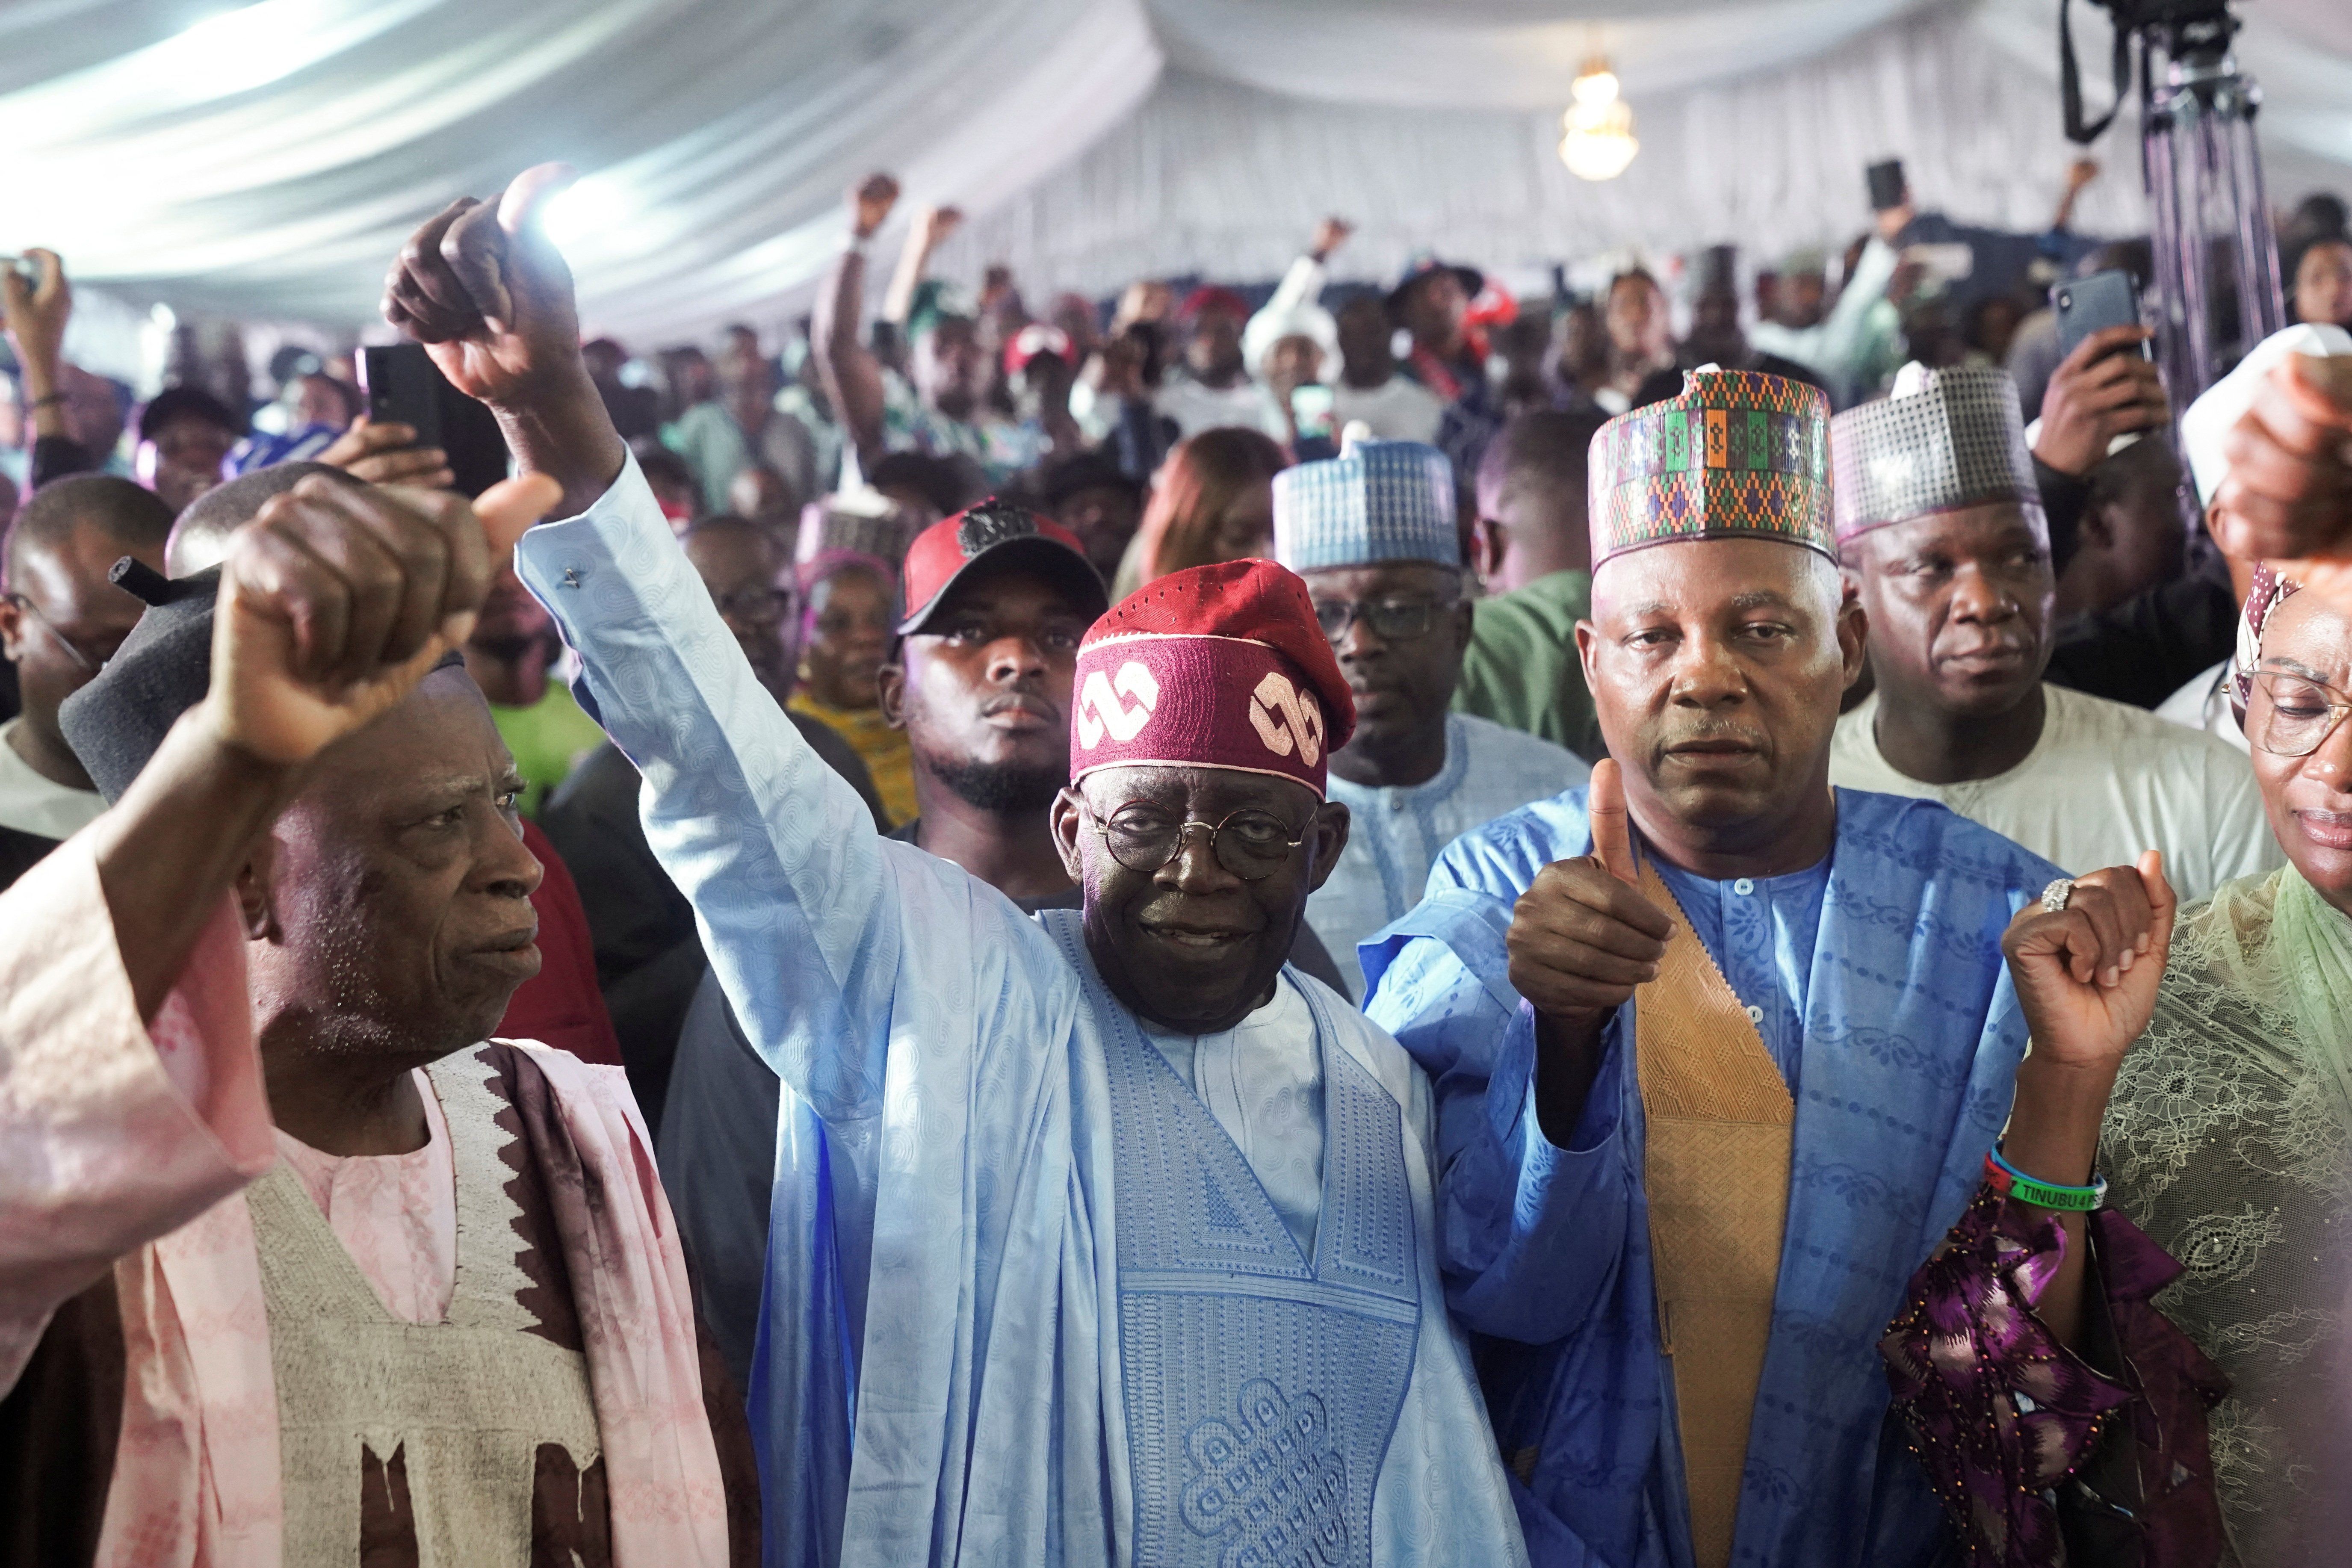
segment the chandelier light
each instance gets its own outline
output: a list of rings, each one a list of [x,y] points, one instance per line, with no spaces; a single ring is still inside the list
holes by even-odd
[[[1596,56],[1588,60],[1571,85],[1571,105],[1562,116],[1564,134],[1559,149],[1562,162],[1574,175],[1588,181],[1605,181],[1620,175],[1635,157],[1640,145],[1633,133],[1633,111],[1621,97],[1618,79],[1603,58]]]

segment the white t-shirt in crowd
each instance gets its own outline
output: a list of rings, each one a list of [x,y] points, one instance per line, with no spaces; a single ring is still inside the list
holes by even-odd
[[[1256,382],[1245,378],[1224,389],[1213,389],[1179,372],[1170,376],[1153,400],[1157,413],[1176,422],[1181,437],[1187,437],[1211,428],[1235,426],[1268,432],[1277,440],[1286,439],[1287,433],[1267,392]]]
[[[2046,718],[2041,738],[2023,762],[1994,777],[1937,785],[1912,780],[1885,761],[1874,735],[1880,698],[1874,694],[1838,721],[1832,745],[1831,781],[1836,786],[1935,800],[2076,874],[2133,862],[2145,848],[2163,850],[2168,879],[2183,902],[2205,897],[2222,882],[2278,868],[2284,859],[2268,824],[2248,759],[2211,735],[2167,721],[2149,711],[2045,683]]]
[[[1333,384],[1333,412],[1335,430],[1359,419],[1368,426],[1374,439],[1412,441],[1426,444],[1434,443],[1445,405],[1431,391],[1400,374],[1375,388],[1367,390],[1349,385],[1343,380]]]
[[[0,826],[41,837],[64,840],[93,820],[103,811],[105,803],[95,790],[77,789],[52,782],[34,770],[16,752],[9,737],[24,721],[21,716],[0,725]]]

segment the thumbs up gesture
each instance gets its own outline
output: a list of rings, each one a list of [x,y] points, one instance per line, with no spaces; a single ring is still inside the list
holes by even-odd
[[[1622,784],[1617,763],[1604,759],[1593,770],[1589,795],[1595,853],[1546,866],[1517,902],[1507,941],[1511,984],[1560,1038],[1590,1040],[1639,984],[1654,978],[1674,927],[1669,916],[1639,892]]]
[[[549,385],[578,375],[579,329],[572,275],[559,249],[545,235],[541,219],[547,203],[574,183],[576,173],[567,164],[547,163],[519,174],[494,204],[461,197],[415,231],[387,276],[383,309],[386,321],[425,346],[443,373],[457,388],[497,409],[530,405]]]

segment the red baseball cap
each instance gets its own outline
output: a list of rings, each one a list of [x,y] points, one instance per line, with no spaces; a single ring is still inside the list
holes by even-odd
[[[897,631],[902,636],[918,634],[953,586],[986,561],[992,571],[1012,568],[1032,571],[1068,591],[1074,603],[1089,619],[1101,616],[1108,603],[1107,588],[1076,536],[1052,521],[1016,504],[990,498],[923,531],[907,550],[902,576],[904,601],[910,608]]]

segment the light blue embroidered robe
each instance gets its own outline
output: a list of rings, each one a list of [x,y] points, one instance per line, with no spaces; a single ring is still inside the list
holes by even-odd
[[[1788,903],[1765,930],[1728,933],[1720,910],[1694,912],[1695,927],[1756,1017],[1796,1097],[1790,1205],[1772,1332],[1756,1405],[1731,1560],[1756,1568],[1910,1568],[1932,1561],[1944,1542],[1940,1511],[1887,1418],[1888,1392],[1875,1347],[1913,1273],[1960,1215],[2007,1114],[2025,1028],[1999,948],[2006,924],[2058,872],[2031,853],[1932,804],[1839,790],[1837,829],[1808,963],[1789,963],[1785,935],[1805,921],[1805,876],[1774,879]],[[1456,1313],[1480,1336],[1480,1367],[1504,1454],[1533,1461],[1527,1488],[1516,1488],[1537,1568],[1687,1568],[1692,1557],[1669,1364],[1659,1352],[1643,1176],[1643,1118],[1621,1012],[1604,1037],[1604,1062],[1568,1148],[1545,1138],[1533,1110],[1534,1015],[1509,986],[1504,941],[1515,900],[1544,864],[1591,852],[1584,789],[1576,788],[1465,836],[1439,859],[1424,903],[1362,948],[1373,1018],[1391,1028],[1437,1083],[1444,1264]],[[1678,898],[1710,884],[1677,872]]]
[[[783,1079],[765,1311],[752,1399],[771,1564],[1130,1564],[1139,1531],[1168,1535],[1171,1562],[1267,1547],[1255,1561],[1381,1564],[1525,1563],[1507,1486],[1437,1271],[1430,1088],[1392,1039],[1295,969],[1284,972],[1312,1003],[1326,1082],[1344,1085],[1326,1122],[1322,1205],[1313,1259],[1304,1259],[1230,1142],[1218,1149],[1197,1100],[1133,1069],[1140,1037],[1085,963],[1072,916],[1043,925],[951,864],[876,836],[862,804],[805,746],[753,676],[632,464],[587,514],[530,531],[517,566],[582,658],[581,698],[642,771],[648,843],[694,905],[707,950],[746,1035]],[[1142,1166],[1141,1123],[1113,1116],[1116,1071],[1160,1092],[1160,1152],[1188,1188],[1163,1194],[1153,1236],[1123,1236],[1118,1194]],[[1122,1330],[1188,1294],[1252,1331],[1155,1350]],[[1405,1330],[1394,1354],[1355,1356],[1349,1313]],[[1203,1235],[1225,1261],[1202,1265]]]

